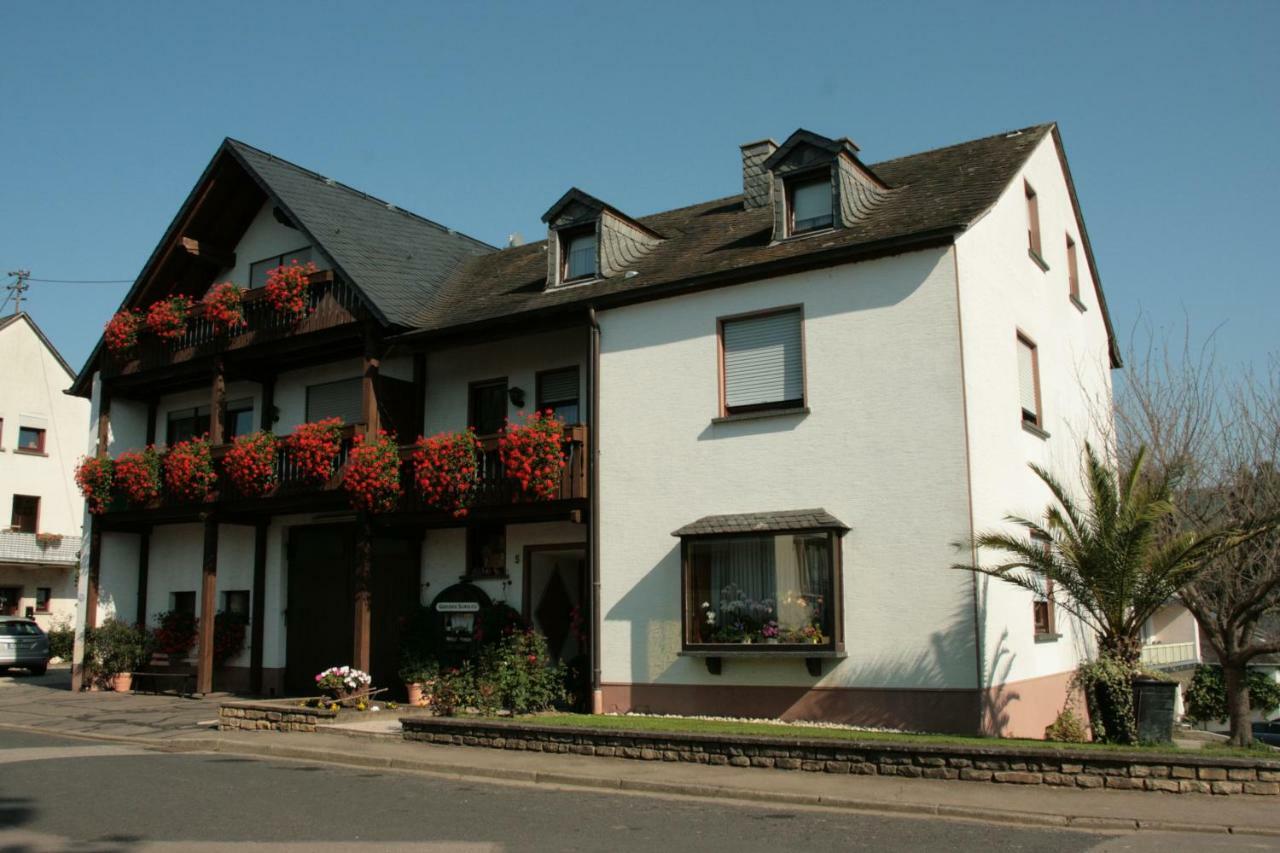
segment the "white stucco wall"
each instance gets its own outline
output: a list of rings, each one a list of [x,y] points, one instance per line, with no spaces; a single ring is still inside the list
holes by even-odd
[[[956,243],[963,336],[975,530],[999,529],[1010,512],[1041,519],[1051,496],[1027,464],[1034,462],[1054,472],[1072,487],[1078,485],[1083,443],[1087,438],[1100,447],[1111,391],[1106,330],[1054,141],[1048,137],[1032,153],[1021,175],[1014,179],[993,208]],[[984,615],[984,684],[989,686],[1065,672],[1077,665],[1091,638],[1061,607],[1057,611],[1058,641],[1035,642],[1031,593],[985,577],[979,581],[981,610]],[[1021,423],[1016,337],[1019,331],[1030,337],[1038,348],[1044,439],[1025,430]],[[1049,268],[1046,272],[1029,257],[1024,177],[1037,192],[1043,257]],[[1069,299],[1066,235],[1070,233],[1077,245],[1082,312]],[[991,562],[999,555],[988,553],[978,557]]]
[[[504,601],[517,610],[523,608],[524,547],[534,545],[583,543],[585,539],[585,525],[562,522],[533,523],[506,526],[506,557],[507,579],[477,580],[473,582],[495,601]],[[428,530],[424,538],[421,568],[420,604],[427,605],[443,590],[459,581],[466,568],[466,531],[462,528]]]
[[[585,328],[562,330],[431,352],[427,356],[427,376],[426,435],[462,429],[467,426],[469,384],[506,377],[508,388],[522,388],[525,392],[524,412],[531,412],[536,405],[536,374],[542,371],[578,365],[580,394],[584,392],[587,339]],[[508,401],[508,417],[514,420],[521,409]],[[585,418],[585,397],[581,397],[580,408]]]
[[[24,564],[0,564],[0,587],[19,587],[22,591],[18,603],[18,615],[25,615],[28,608],[35,609],[37,588],[46,587],[51,591],[49,613],[34,613],[35,620],[43,629],[72,627],[75,619],[76,607],[76,567]]]
[[[303,248],[310,245],[309,239],[300,231],[287,227],[276,220],[272,212],[272,202],[268,200],[261,207],[235,248],[235,267],[222,269],[214,281],[218,283],[230,281],[244,288],[249,286],[250,267],[255,262]],[[324,268],[328,265],[317,257],[315,261],[318,268]]]
[[[0,330],[0,417],[4,420],[0,438],[0,526],[9,527],[14,494],[40,497],[39,532],[80,536],[84,502],[73,482],[74,469],[85,449],[89,410],[89,401],[62,393],[71,386],[72,378],[25,319],[18,319]],[[19,430],[22,425],[46,428],[45,456],[17,452]]]
[[[694,294],[601,313],[600,509],[604,682],[609,683],[818,684],[797,660],[733,661],[722,676],[710,676],[700,661],[681,657],[679,543],[670,532],[702,515],[823,507],[853,528],[844,540],[844,625],[848,657],[819,681],[825,686],[974,688],[975,658],[971,581],[967,574],[947,569],[957,556],[951,544],[969,535],[955,277],[950,250],[932,250]],[[718,424],[717,317],[794,304],[803,304],[808,414]]]

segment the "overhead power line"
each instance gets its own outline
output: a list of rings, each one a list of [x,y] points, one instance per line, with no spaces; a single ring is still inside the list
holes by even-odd
[[[117,280],[67,280],[36,278],[32,277],[27,279],[28,281],[42,283],[71,284],[100,284],[104,285],[125,284],[130,284],[134,282],[134,279]]]

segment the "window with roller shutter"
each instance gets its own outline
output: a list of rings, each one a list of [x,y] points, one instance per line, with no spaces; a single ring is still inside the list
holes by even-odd
[[[770,409],[799,408],[805,405],[804,364],[802,340],[802,312],[798,307],[721,320],[722,388],[724,414],[735,414]]]
[[[306,396],[306,422],[311,423],[334,417],[340,417],[344,424],[355,424],[363,422],[362,398],[362,377],[347,379],[308,386]]]
[[[1017,336],[1017,351],[1021,416],[1023,423],[1042,428],[1042,418],[1038,372],[1038,351],[1035,343],[1020,332]]]

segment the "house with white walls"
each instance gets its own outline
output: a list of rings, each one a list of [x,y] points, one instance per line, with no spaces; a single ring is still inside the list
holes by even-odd
[[[101,342],[77,378],[75,392],[91,400],[101,456],[207,434],[216,467],[234,436],[341,418],[335,475],[323,483],[299,483],[289,444],[278,450],[271,492],[246,498],[224,482],[197,503],[166,496],[138,506],[117,501],[94,518],[83,595],[90,624],[109,612],[154,623],[157,612],[187,608],[201,619],[201,649],[211,648],[215,613],[242,610],[250,621],[246,649],[222,669],[198,654],[199,686],[295,695],[324,667],[351,662],[393,683],[400,627],[421,606],[464,634],[481,608],[504,601],[548,637],[553,655],[583,671],[591,709],[818,719],[926,730],[1039,736],[1058,711],[1089,640],[1054,603],[950,567],[980,557],[956,546],[1015,512],[1040,512],[1050,499],[1027,463],[1074,474],[1119,360],[1091,247],[1057,126],[1050,123],[872,164],[852,141],[804,131],[740,146],[741,192],[641,217],[575,187],[545,211],[546,240],[501,250],[232,139],[222,143],[121,306],[135,312],[178,293],[197,301],[223,281],[246,287],[243,324],[228,331],[195,317],[179,337],[113,352]],[[477,438],[466,512],[445,512],[419,489],[415,439],[470,429]],[[402,497],[376,512],[354,509],[341,483],[356,437],[394,432],[402,461]],[[507,472],[503,438],[528,410],[549,411],[564,425],[553,482],[535,494]],[[275,269],[312,262],[302,313],[283,318],[262,287]]]
[[[7,521],[0,529],[0,615],[32,616],[45,630],[55,626],[70,627],[75,619],[75,580],[79,562],[84,501],[72,481],[76,461],[87,448],[88,401],[66,394],[76,375],[28,313],[20,312],[0,319],[0,464],[0,512]]]

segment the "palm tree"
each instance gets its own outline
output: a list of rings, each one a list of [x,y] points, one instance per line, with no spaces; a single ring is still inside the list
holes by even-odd
[[[1122,477],[1086,443],[1083,501],[1077,500],[1054,475],[1036,464],[1029,465],[1053,495],[1042,522],[1011,515],[1005,520],[1026,529],[1028,537],[1005,531],[987,531],[974,538],[974,547],[1002,552],[1006,558],[992,565],[956,564],[953,568],[979,572],[1053,599],[1055,605],[1074,615],[1097,634],[1099,657],[1118,665],[1130,679],[1137,672],[1141,649],[1141,630],[1143,623],[1200,573],[1214,556],[1239,541],[1240,535],[1231,530],[1207,533],[1179,530],[1172,498],[1178,472],[1144,475],[1145,449],[1140,450]],[[1121,742],[1132,739],[1132,722],[1112,732]],[[1122,715],[1132,721],[1131,709]]]

